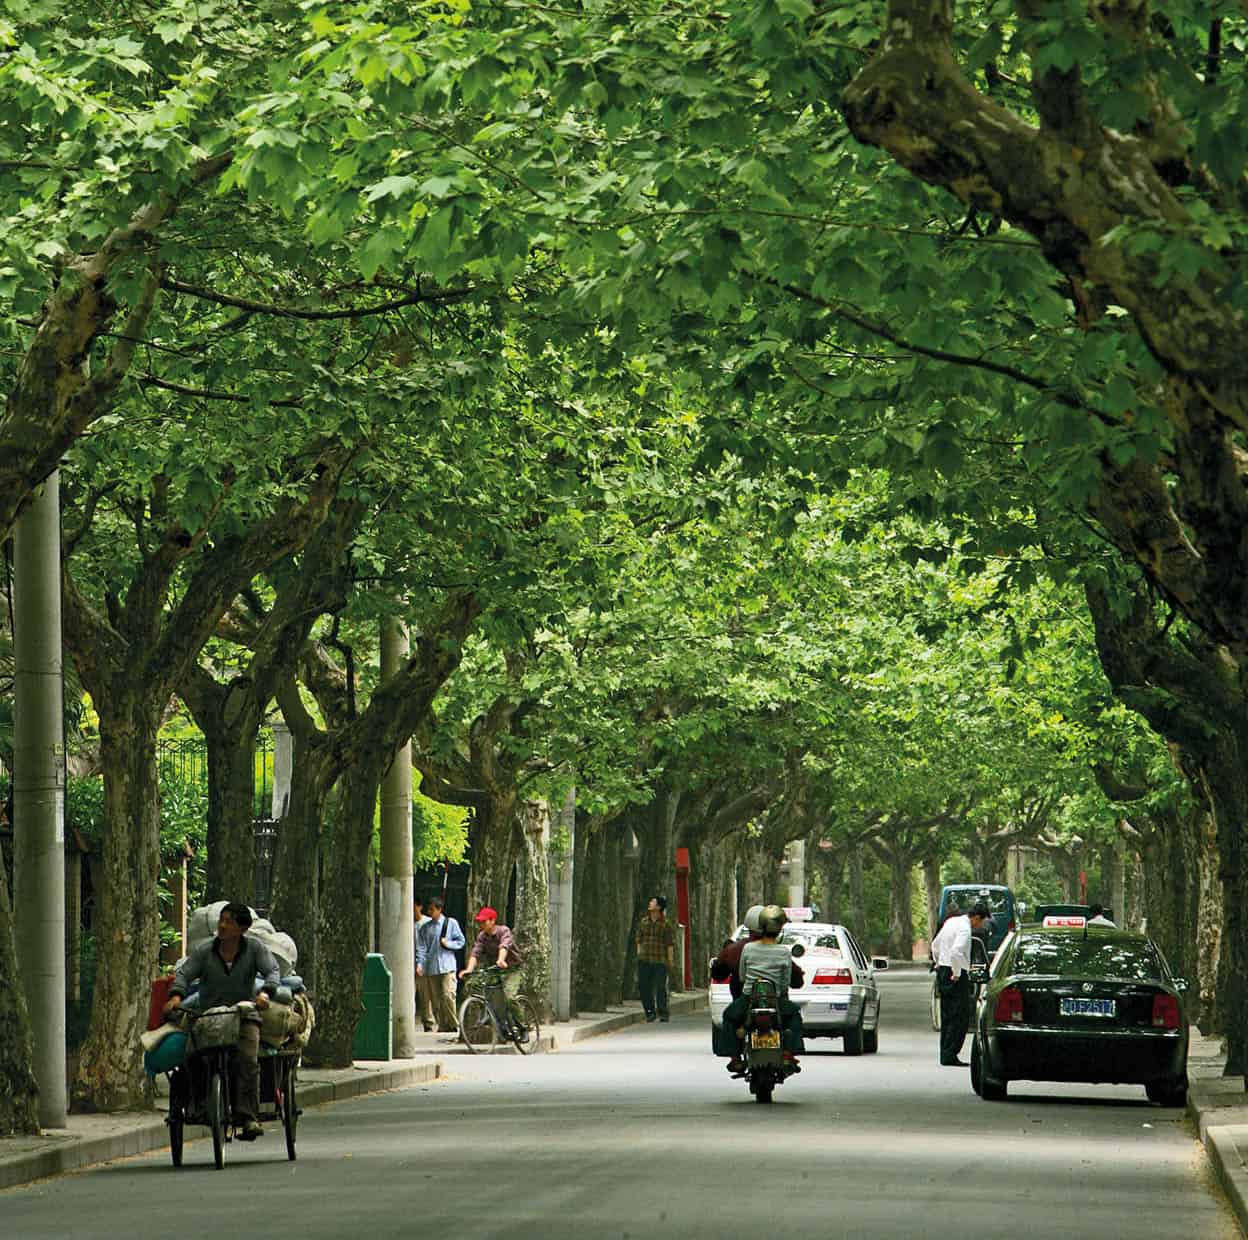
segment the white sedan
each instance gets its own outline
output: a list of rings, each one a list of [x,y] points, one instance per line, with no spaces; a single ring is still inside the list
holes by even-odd
[[[888,968],[886,957],[867,957],[847,928],[834,923],[790,922],[781,934],[781,942],[802,944],[806,953],[799,962],[805,976],[804,986],[790,991],[790,998],[802,1008],[804,1037],[842,1037],[846,1054],[874,1053],[878,1048],[880,998],[873,974]],[[709,983],[709,1003],[712,1021],[717,1026],[732,996],[728,983]],[[746,938],[748,930],[741,924],[734,933],[733,939]]]

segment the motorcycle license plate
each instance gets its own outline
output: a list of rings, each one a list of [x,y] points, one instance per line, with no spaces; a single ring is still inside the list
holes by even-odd
[[[776,1031],[768,1031],[766,1032],[755,1032],[752,1036],[752,1047],[758,1049],[779,1048],[780,1044],[780,1034]]]

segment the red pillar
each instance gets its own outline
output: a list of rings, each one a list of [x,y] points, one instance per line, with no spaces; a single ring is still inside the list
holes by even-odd
[[[688,879],[690,865],[688,848],[678,847],[675,853],[675,866],[678,921],[683,928],[683,987],[689,990],[692,986],[690,910]]]

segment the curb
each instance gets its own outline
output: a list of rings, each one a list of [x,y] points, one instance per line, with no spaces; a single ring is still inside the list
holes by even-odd
[[[569,1030],[562,1038],[556,1033],[557,1045],[563,1042],[570,1044],[623,1029],[632,1025],[644,1023],[644,1011],[630,1010],[610,1014],[589,1024]],[[669,1012],[676,1014],[694,1013],[709,1006],[705,991],[671,997],[669,1001]]]
[[[1186,1109],[1195,1126],[1209,1164],[1235,1215],[1242,1232],[1248,1237],[1248,1122],[1248,1104],[1228,1105],[1217,1089],[1197,1079],[1190,1083]]]
[[[168,1130],[162,1115],[154,1114],[149,1121],[117,1135],[70,1141],[59,1147],[35,1152],[0,1164],[0,1190],[100,1163],[147,1152],[168,1146]],[[441,1061],[351,1076],[339,1081],[308,1081],[299,1087],[298,1098],[300,1106],[312,1106],[347,1100],[367,1094],[400,1088],[438,1078],[444,1074]]]
[[[1245,1134],[1243,1126],[1214,1125],[1203,1127],[1202,1138],[1207,1157],[1218,1182],[1234,1212],[1241,1228],[1248,1235],[1248,1199],[1245,1194],[1248,1183],[1248,1169],[1245,1165],[1244,1152],[1237,1137]]]

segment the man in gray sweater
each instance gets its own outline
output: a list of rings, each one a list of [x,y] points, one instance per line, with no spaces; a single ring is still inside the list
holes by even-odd
[[[258,1010],[266,1008],[280,981],[280,968],[266,945],[245,936],[253,918],[247,904],[229,903],[221,910],[216,937],[194,947],[178,968],[165,1011],[167,1015],[178,1010],[193,981],[199,981],[199,1010],[254,1001]],[[259,1023],[257,1018],[240,1021],[238,1053],[234,1056],[236,1113],[243,1125],[239,1138],[252,1141],[264,1132],[259,1120]],[[255,981],[258,975],[262,980],[262,990],[255,994]]]

